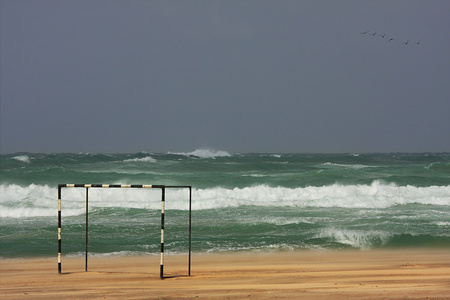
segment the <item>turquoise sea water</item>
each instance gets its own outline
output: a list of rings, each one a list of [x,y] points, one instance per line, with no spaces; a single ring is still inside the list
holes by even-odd
[[[400,247],[439,247],[450,248],[450,153],[405,154],[401,153],[370,154],[244,154],[200,149],[190,153],[78,154],[41,154],[23,153],[1,155],[0,176],[0,258],[44,256],[57,255],[57,185],[61,183],[184,185],[192,185],[192,248],[194,252],[263,251],[306,249],[370,249]],[[93,255],[159,254],[161,194],[160,189],[100,189],[90,188],[89,193],[89,252]],[[83,255],[85,246],[85,188],[68,188],[62,190],[62,227],[63,255]],[[165,248],[168,253],[186,253],[188,248],[188,189],[171,189],[166,191]]]

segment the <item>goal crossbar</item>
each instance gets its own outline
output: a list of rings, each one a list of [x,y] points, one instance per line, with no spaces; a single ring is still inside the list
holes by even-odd
[[[62,188],[86,188],[86,227],[85,272],[88,268],[88,192],[89,188],[154,188],[161,189],[161,235],[160,268],[160,279],[164,279],[164,225],[165,203],[165,188],[189,188],[189,220],[188,224],[189,230],[188,257],[188,276],[190,276],[191,270],[191,218],[192,196],[192,186],[176,185],[132,185],[110,184],[58,184],[58,273],[61,274],[61,255],[62,249],[61,226],[62,222],[61,203]]]

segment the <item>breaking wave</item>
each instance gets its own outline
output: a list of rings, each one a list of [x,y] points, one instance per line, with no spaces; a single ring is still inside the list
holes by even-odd
[[[170,152],[167,154],[173,154],[186,156],[193,157],[191,156],[202,158],[208,158],[225,157],[229,157],[232,155],[225,151],[215,150],[207,148],[200,148],[188,153],[184,152],[178,152],[176,153]]]
[[[124,160],[124,162],[148,162],[153,163],[157,162],[157,160],[150,156],[147,156],[142,158],[138,158],[128,159]]]
[[[26,155],[20,155],[12,157],[12,159],[26,163],[30,163],[31,162],[29,157]]]
[[[192,206],[194,210],[214,209],[221,208],[247,206],[278,207],[323,207],[380,209],[400,205],[414,204],[450,206],[450,186],[434,186],[428,187],[398,186],[394,184],[384,184],[375,180],[371,185],[344,185],[334,184],[329,186],[296,188],[272,187],[262,185],[250,187],[228,189],[219,187],[204,189],[192,189]],[[39,185],[21,186],[13,184],[1,184],[0,189],[1,196],[0,211],[0,217],[17,218],[31,216],[55,216],[57,204],[56,193],[57,188],[46,185]],[[160,193],[158,189],[153,190],[131,189],[101,189],[91,188],[89,193],[91,207],[100,207],[135,208],[156,210],[160,209]],[[83,213],[85,189],[68,188],[63,190],[62,197],[65,214],[74,215]],[[187,210],[188,192],[182,189],[172,189],[166,192],[166,209]]]

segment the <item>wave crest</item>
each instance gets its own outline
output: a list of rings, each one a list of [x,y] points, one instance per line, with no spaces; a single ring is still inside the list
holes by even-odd
[[[225,157],[229,157],[232,155],[231,154],[225,151],[217,150],[206,148],[200,148],[188,153],[184,152],[180,152],[176,153],[169,152],[168,154],[184,155],[185,156],[191,157],[193,156],[201,158],[208,158]]]
[[[11,158],[25,163],[29,163],[31,162],[29,157],[26,155],[19,155]]]
[[[441,205],[450,206],[450,186],[414,187],[416,186],[398,186],[394,184],[385,184],[375,180],[371,185],[345,185],[335,184],[326,186],[297,188],[271,187],[263,185],[258,186],[232,189],[216,188],[197,191],[194,198],[197,208],[202,209],[207,209],[227,207],[234,207],[247,205],[266,206],[315,207],[365,208],[385,208],[397,205],[402,205],[416,203],[420,204]]]
[[[150,156],[146,156],[146,157],[141,158],[127,159],[123,161],[125,162],[148,162],[153,163],[157,162],[157,160]]]
[[[400,205],[417,204],[450,206],[450,186],[415,187],[411,186],[397,186],[393,184],[386,184],[376,181],[369,185],[341,185],[337,184],[319,187],[289,188],[264,186],[264,185],[250,187],[229,189],[218,187],[206,189],[193,189],[192,196],[192,206],[194,210],[201,210],[245,206],[280,207],[323,207],[379,209]],[[31,216],[53,216],[57,214],[56,187],[36,185],[25,186],[1,184],[0,217],[6,217],[17,218]],[[147,209],[156,210],[160,209],[160,193],[157,189],[150,191],[144,191],[140,189],[99,189],[93,188],[89,190],[90,207],[109,207]],[[82,214],[84,210],[84,189],[64,189],[62,197],[65,215],[75,215]],[[174,189],[166,193],[166,209],[185,210],[189,209],[187,203],[188,195],[184,189]]]

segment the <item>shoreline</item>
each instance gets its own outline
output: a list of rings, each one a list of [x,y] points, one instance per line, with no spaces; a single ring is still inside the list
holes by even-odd
[[[97,256],[89,257],[88,272],[84,271],[84,257],[62,257],[62,274],[58,274],[57,257],[0,259],[0,298],[17,299],[21,298],[46,299],[66,298],[75,299],[83,298],[98,299],[166,299],[187,298],[207,299],[216,298],[238,299],[251,297],[261,299],[286,298],[344,299],[415,298],[444,299],[450,296],[450,253],[448,249],[409,249],[346,250],[303,250],[253,253],[255,252],[192,253],[191,277],[187,276],[188,270],[188,254],[166,254],[164,264],[165,280],[159,280],[159,255],[123,256]]]

